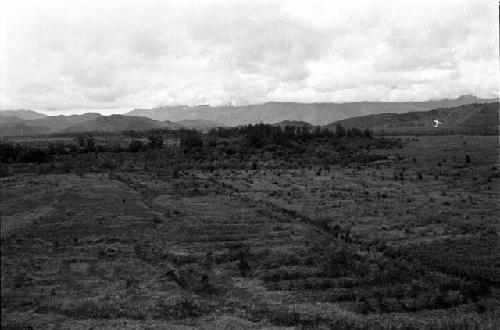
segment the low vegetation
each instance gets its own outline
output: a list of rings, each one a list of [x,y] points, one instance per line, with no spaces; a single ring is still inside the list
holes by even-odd
[[[432,136],[378,137],[367,131],[338,126],[331,130],[302,127],[277,127],[261,124],[234,128],[218,128],[203,134],[192,130],[80,134],[45,138],[9,139],[0,143],[2,235],[1,256],[2,328],[106,328],[185,328],[190,327],[236,329],[276,328],[405,329],[495,329],[500,321],[500,274],[498,138],[493,136]]]

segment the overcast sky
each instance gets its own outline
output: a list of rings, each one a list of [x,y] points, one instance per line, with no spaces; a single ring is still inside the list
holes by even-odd
[[[272,101],[321,102],[426,100],[473,94],[482,97],[498,97],[499,79],[498,2],[493,0],[337,1],[235,1],[122,1],[46,1],[2,0],[0,6],[0,76],[1,80],[0,109],[24,108],[53,110],[82,109],[122,109],[173,104],[245,104]]]

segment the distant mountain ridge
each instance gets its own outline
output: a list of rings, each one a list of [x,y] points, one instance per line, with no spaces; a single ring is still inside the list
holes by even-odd
[[[137,131],[163,128],[174,129],[182,128],[181,125],[167,121],[163,122],[156,121],[149,118],[144,117],[117,115],[113,115],[109,116],[100,116],[94,119],[76,124],[61,131],[62,133],[95,131],[104,132],[116,132],[130,130],[137,130]]]
[[[186,128],[199,130],[202,131],[208,131],[213,128],[222,127],[226,127],[226,125],[212,121],[208,120],[200,119],[186,119],[176,122],[176,123]]]
[[[53,116],[48,116],[38,119],[30,120],[27,124],[34,126],[46,127],[48,129],[47,133],[51,133],[61,131],[78,124],[90,121],[100,117],[102,117],[102,115],[98,113],[84,113],[86,114],[63,116],[65,115]]]
[[[48,116],[41,113],[36,112],[32,110],[27,110],[21,109],[19,110],[4,110],[0,111],[0,117],[7,116],[12,117],[16,117],[23,120],[29,120],[40,119]]]
[[[127,115],[142,116],[157,120],[170,120],[176,122],[188,119],[201,119],[213,121],[229,126],[233,126],[263,122],[273,124],[285,120],[309,122],[314,125],[325,125],[332,122],[358,116],[383,113],[400,113],[420,111],[426,111],[437,108],[453,107],[475,103],[481,103],[498,102],[498,98],[488,99],[480,99],[473,96],[465,95],[456,99],[434,100],[422,102],[359,102],[337,103],[304,103],[282,102],[271,102],[262,104],[239,106],[225,106],[213,107],[206,105],[190,107],[185,105],[160,107],[151,109],[135,109],[125,114]]]
[[[100,131],[146,130],[158,128],[178,129],[188,128],[206,131],[216,127],[231,126],[225,123],[234,123],[233,126],[262,122],[273,124],[281,127],[322,125],[331,128],[337,122],[347,127],[367,128],[375,131],[418,130],[432,130],[432,124],[434,119],[444,122],[443,127],[447,129],[476,130],[481,129],[489,131],[498,129],[498,99],[493,99],[495,103],[479,102],[484,100],[469,96],[463,96],[458,99],[422,102],[394,102],[317,103],[309,104],[272,102],[261,105],[253,105],[238,107],[229,106],[221,107],[199,106],[195,107],[179,106],[140,110],[136,109],[127,114],[106,116],[96,113],[86,113],[81,115],[59,116],[47,116],[31,110],[16,110],[0,111],[0,136],[16,136],[71,132]],[[200,116],[195,118],[172,121],[163,118],[174,116],[175,118]],[[216,117],[222,120],[199,119],[203,117]],[[432,110],[427,108],[435,105],[443,105]],[[143,116],[131,116],[134,112]],[[325,121],[329,118],[338,118],[333,120]],[[407,109],[418,109],[412,112]]]
[[[313,125],[307,122],[303,121],[297,121],[286,120],[276,123],[272,124],[275,126],[278,126],[282,128],[284,128],[288,126],[299,127],[312,127]]]
[[[46,116],[38,119],[28,120],[23,120],[17,117],[11,116],[0,116],[0,136],[17,136],[38,135],[54,133],[72,133],[96,131],[99,132],[116,132],[128,130],[138,130],[136,131],[164,128],[169,129],[176,129],[185,128],[182,125],[168,121],[161,122],[144,117],[129,116],[119,115],[103,116],[97,113],[86,113],[81,115],[59,116]]]

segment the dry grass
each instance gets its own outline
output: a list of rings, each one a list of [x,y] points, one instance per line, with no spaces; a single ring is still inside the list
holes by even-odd
[[[363,329],[383,328],[400,329],[435,328],[494,329],[499,321],[498,261],[499,209],[499,189],[498,160],[491,156],[496,137],[443,137],[410,138],[402,149],[392,150],[405,158],[387,164],[373,163],[366,166],[291,169],[283,168],[240,169],[207,171],[184,170],[177,179],[173,175],[139,170],[103,173],[33,175],[21,174],[1,178],[2,244],[2,328],[103,328],[114,329],[131,328],[277,329],[289,327]],[[471,155],[471,164],[465,164],[464,152]]]

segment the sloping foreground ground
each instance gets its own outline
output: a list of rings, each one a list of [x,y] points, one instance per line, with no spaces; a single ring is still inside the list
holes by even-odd
[[[184,172],[179,179],[147,173],[100,173],[14,176],[1,179],[1,203],[2,265],[1,278],[2,328],[9,329],[92,329],[160,329],[217,328],[222,329],[323,328],[371,329],[376,328],[497,329],[499,320],[500,247],[499,242],[498,165],[488,141],[476,137],[465,141],[423,140],[409,142],[394,164],[372,164],[361,168],[299,169],[280,169],[253,171]],[[472,165],[457,157],[470,147]]]

